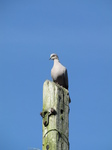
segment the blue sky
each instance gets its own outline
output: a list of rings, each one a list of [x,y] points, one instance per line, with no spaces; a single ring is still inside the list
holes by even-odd
[[[1,0],[0,3],[0,149],[5,150],[27,150],[31,147],[42,149],[42,119],[39,114],[42,110],[42,100],[43,84],[46,79],[51,80],[50,71],[54,62],[49,61],[50,54],[54,52],[58,54],[60,59],[60,62],[67,67],[69,79],[69,90],[72,102],[70,105],[69,126],[69,134],[70,150],[112,150],[112,0],[96,0],[92,1],[88,0],[83,1],[79,0],[70,1],[62,0],[53,1],[49,0],[48,1],[32,0],[34,1],[24,0],[15,1],[11,0]]]

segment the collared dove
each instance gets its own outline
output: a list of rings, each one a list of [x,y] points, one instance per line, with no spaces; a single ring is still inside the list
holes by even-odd
[[[57,54],[54,54],[54,53],[50,55],[50,59],[53,60],[54,60],[54,64],[52,69],[51,70],[51,76],[53,80],[53,82],[54,82],[60,85],[61,86],[62,86],[67,89],[68,89],[68,76],[66,67],[65,67],[59,62],[59,58],[58,58]]]

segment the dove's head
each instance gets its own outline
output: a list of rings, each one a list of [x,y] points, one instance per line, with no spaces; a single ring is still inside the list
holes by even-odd
[[[59,60],[58,55],[54,53],[50,55],[50,60],[55,60],[55,59]]]

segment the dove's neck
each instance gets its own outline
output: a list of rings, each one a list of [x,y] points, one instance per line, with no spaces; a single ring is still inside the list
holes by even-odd
[[[54,64],[59,63],[59,60],[58,59],[54,59]]]

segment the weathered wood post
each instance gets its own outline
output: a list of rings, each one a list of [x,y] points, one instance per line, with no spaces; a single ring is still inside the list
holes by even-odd
[[[41,115],[43,118],[43,143],[42,150],[69,150],[69,91],[64,88],[58,85],[53,82],[47,80],[44,82],[43,89],[43,112],[42,110]]]

